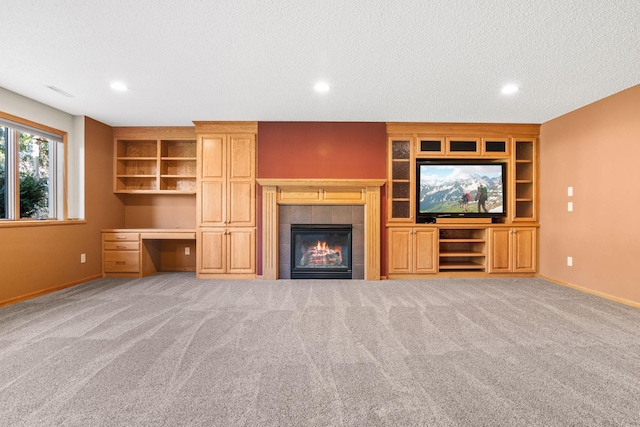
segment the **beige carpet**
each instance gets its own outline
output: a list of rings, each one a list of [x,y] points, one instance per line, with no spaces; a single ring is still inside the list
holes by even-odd
[[[536,279],[439,279],[424,281],[202,281],[183,273],[164,273],[141,279],[105,278],[0,309],[0,425],[9,426],[469,426],[640,426],[640,311]]]

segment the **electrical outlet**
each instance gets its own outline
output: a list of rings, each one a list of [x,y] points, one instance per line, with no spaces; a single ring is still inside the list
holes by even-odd
[[[573,187],[569,186],[568,189],[567,194],[569,197],[573,196]]]
[[[190,255],[190,247],[185,247],[185,255]]]
[[[573,202],[568,202],[568,203],[567,207],[569,212],[572,212],[573,210]]]
[[[567,266],[570,266],[571,267],[573,263],[573,260],[571,256],[568,256],[567,259]]]
[[[86,263],[86,254],[82,253],[84,254],[81,254],[80,258],[80,262],[82,263]]]

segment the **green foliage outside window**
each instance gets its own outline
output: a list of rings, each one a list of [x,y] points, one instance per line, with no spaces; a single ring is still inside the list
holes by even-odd
[[[49,140],[20,132],[19,137],[18,151],[19,155],[18,167],[19,189],[20,194],[19,211],[20,218],[31,218],[44,219],[49,218]],[[7,169],[7,149],[8,133],[11,129],[0,127],[0,218],[8,218],[12,216],[6,211],[9,204],[7,199],[13,192],[8,190]]]

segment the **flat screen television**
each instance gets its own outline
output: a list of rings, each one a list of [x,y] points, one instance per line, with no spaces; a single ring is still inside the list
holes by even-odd
[[[431,160],[417,160],[416,165],[417,196],[416,209],[416,216],[417,222],[430,222],[439,217],[484,217],[497,218],[506,216],[506,163],[475,160],[471,161]]]

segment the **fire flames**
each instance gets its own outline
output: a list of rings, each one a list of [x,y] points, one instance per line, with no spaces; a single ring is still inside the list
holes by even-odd
[[[303,254],[300,263],[303,266],[317,265],[321,266],[342,265],[342,247],[340,246],[329,247],[326,241],[317,241],[316,245],[307,247],[305,251],[303,247]]]

